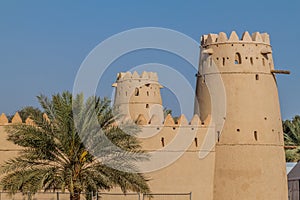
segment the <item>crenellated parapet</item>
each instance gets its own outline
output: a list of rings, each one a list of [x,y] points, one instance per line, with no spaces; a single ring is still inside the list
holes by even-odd
[[[228,38],[227,33],[221,32],[218,34],[213,34],[203,35],[201,39],[201,45],[204,46],[210,45],[213,44],[251,44],[261,44],[270,45],[270,38],[268,33],[263,33],[255,32],[250,35],[248,31],[244,32],[241,38],[241,40],[235,31],[232,31],[232,32]]]
[[[188,126],[192,127],[193,126],[202,127],[207,126],[209,125],[209,121],[206,121],[202,122],[197,114],[194,115],[190,121],[188,121],[184,114],[182,114],[178,117],[174,118],[171,114],[168,114],[165,118],[161,120],[157,115],[158,114],[153,114],[149,120],[147,120],[145,116],[143,114],[139,114],[136,120],[134,121],[133,122],[140,126],[142,128],[147,126],[149,127],[153,126],[158,127],[169,127]],[[131,119],[129,118],[131,117],[127,116],[123,118],[123,121],[127,121]]]
[[[216,73],[216,69],[210,66],[215,65],[217,68],[218,72],[225,73],[231,72],[250,73],[271,73],[272,70],[274,70],[274,65],[272,55],[272,49],[270,43],[270,39],[269,34],[265,33],[254,32],[250,35],[247,31],[243,33],[241,39],[234,30],[228,37],[226,33],[222,32],[217,34],[213,34],[203,35],[201,39],[201,60],[199,74],[202,75]]]
[[[181,138],[182,140],[189,141],[187,148],[192,151],[213,151],[213,147],[210,149],[200,149],[206,139],[207,134],[209,129],[213,130],[209,133],[214,133],[214,126],[207,124],[202,123],[198,115],[194,115],[190,122],[183,114],[178,117],[174,118],[169,114],[165,117],[163,121],[158,120],[155,113],[148,122],[144,116],[140,114],[137,120],[136,119],[136,124],[141,128],[141,132],[138,135],[142,142],[143,149],[147,151],[154,151],[161,148],[161,151],[168,151],[165,147],[172,144],[174,142],[179,142],[178,139]],[[172,150],[179,151],[184,150],[181,145]]]
[[[158,80],[158,78],[157,73],[153,72],[145,72],[145,71],[140,74],[140,75],[135,71],[132,73],[128,71],[126,72],[122,72],[118,73],[117,78],[117,82],[123,81],[126,80],[139,80],[152,81],[157,82]]]
[[[7,117],[3,112],[0,116],[0,126],[6,125],[21,124],[34,125],[34,124],[33,120],[29,117],[24,121],[22,119],[19,113],[17,111],[10,121],[9,121]],[[44,112],[43,117],[45,120],[49,120],[49,119],[46,113],[45,114]]]

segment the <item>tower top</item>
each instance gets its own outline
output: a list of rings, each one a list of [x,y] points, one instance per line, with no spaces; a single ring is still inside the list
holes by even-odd
[[[250,35],[248,31],[244,32],[241,39],[240,39],[235,31],[232,31],[229,37],[230,38],[228,38],[226,33],[222,32],[221,32],[217,34],[213,34],[203,35],[201,38],[201,46],[205,47],[205,46],[217,44],[221,44],[244,43],[248,43],[261,44],[270,45],[270,41],[269,34],[267,33],[263,33],[255,32]]]
[[[145,72],[145,71],[140,74],[140,75],[135,71],[132,73],[128,71],[126,72],[121,72],[117,74],[117,82],[119,82],[125,80],[145,80],[158,82],[158,78],[157,73],[153,72]]]

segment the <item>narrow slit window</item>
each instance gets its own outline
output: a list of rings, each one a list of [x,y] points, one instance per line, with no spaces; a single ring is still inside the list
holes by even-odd
[[[139,96],[139,89],[137,88],[135,88],[135,96]]]
[[[255,76],[256,81],[257,80],[259,80],[259,75],[257,73]]]
[[[254,138],[257,142],[258,139],[258,136],[257,131],[254,131]]]
[[[146,108],[149,108],[149,104],[146,104]]]
[[[223,58],[223,66],[225,66],[225,58]]]
[[[254,58],[250,57],[250,62],[252,66],[253,64],[253,59]]]
[[[264,67],[265,65],[265,60],[266,59],[262,58],[262,63]]]
[[[147,91],[147,96],[149,96],[149,91]]]
[[[242,62],[240,53],[237,52],[235,55],[235,64],[241,64]]]
[[[162,137],[161,140],[162,147],[166,146],[165,145],[164,137]]]
[[[196,148],[197,146],[198,148],[198,142],[197,138],[198,137],[194,138]]]

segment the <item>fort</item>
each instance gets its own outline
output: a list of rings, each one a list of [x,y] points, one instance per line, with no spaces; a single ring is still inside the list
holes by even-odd
[[[267,200],[287,200],[287,182],[280,110],[272,51],[268,34],[255,32],[251,35],[246,31],[241,38],[233,31],[229,37],[224,33],[203,35],[201,39],[201,48],[199,68],[197,77],[194,115],[190,123],[183,114],[175,121],[171,115],[164,116],[160,90],[163,86],[159,82],[158,75],[154,72],[144,72],[140,75],[136,72],[122,72],[117,75],[117,80],[112,86],[116,88],[114,104],[126,118],[131,120],[141,127],[140,139],[144,150],[153,153],[154,164],[148,163],[144,164],[152,193],[192,193],[192,199],[219,200],[245,199]],[[19,151],[18,147],[6,141],[4,137],[0,137],[2,155],[0,162],[14,155]],[[0,134],[5,135],[4,126],[9,124],[6,117],[3,113],[0,117]],[[11,123],[22,123],[20,116],[16,113]],[[176,158],[172,163],[163,165],[171,158]],[[31,123],[30,118],[23,123]]]

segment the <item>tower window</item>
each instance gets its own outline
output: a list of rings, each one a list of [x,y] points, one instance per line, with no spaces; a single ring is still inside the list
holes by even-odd
[[[147,96],[149,96],[149,91],[147,91]]]
[[[198,142],[197,137],[194,138],[195,144],[195,146],[198,147]]]
[[[223,56],[223,66],[225,66],[225,58]]]
[[[162,147],[164,147],[165,146],[164,137],[162,137],[161,140]]]
[[[126,97],[127,95],[127,90],[125,93]]]
[[[241,64],[242,62],[240,53],[237,52],[235,55],[235,64]]]
[[[255,76],[256,81],[257,80],[259,80],[259,75],[257,73]]]
[[[258,138],[257,131],[254,131],[254,137],[257,142]]]
[[[266,59],[262,58],[262,63],[264,67],[265,65],[265,60]]]
[[[146,108],[149,108],[149,104],[146,104]]]
[[[139,96],[139,89],[137,88],[135,88],[135,96]]]
[[[253,59],[254,58],[250,57],[250,62],[252,66],[253,64]]]

